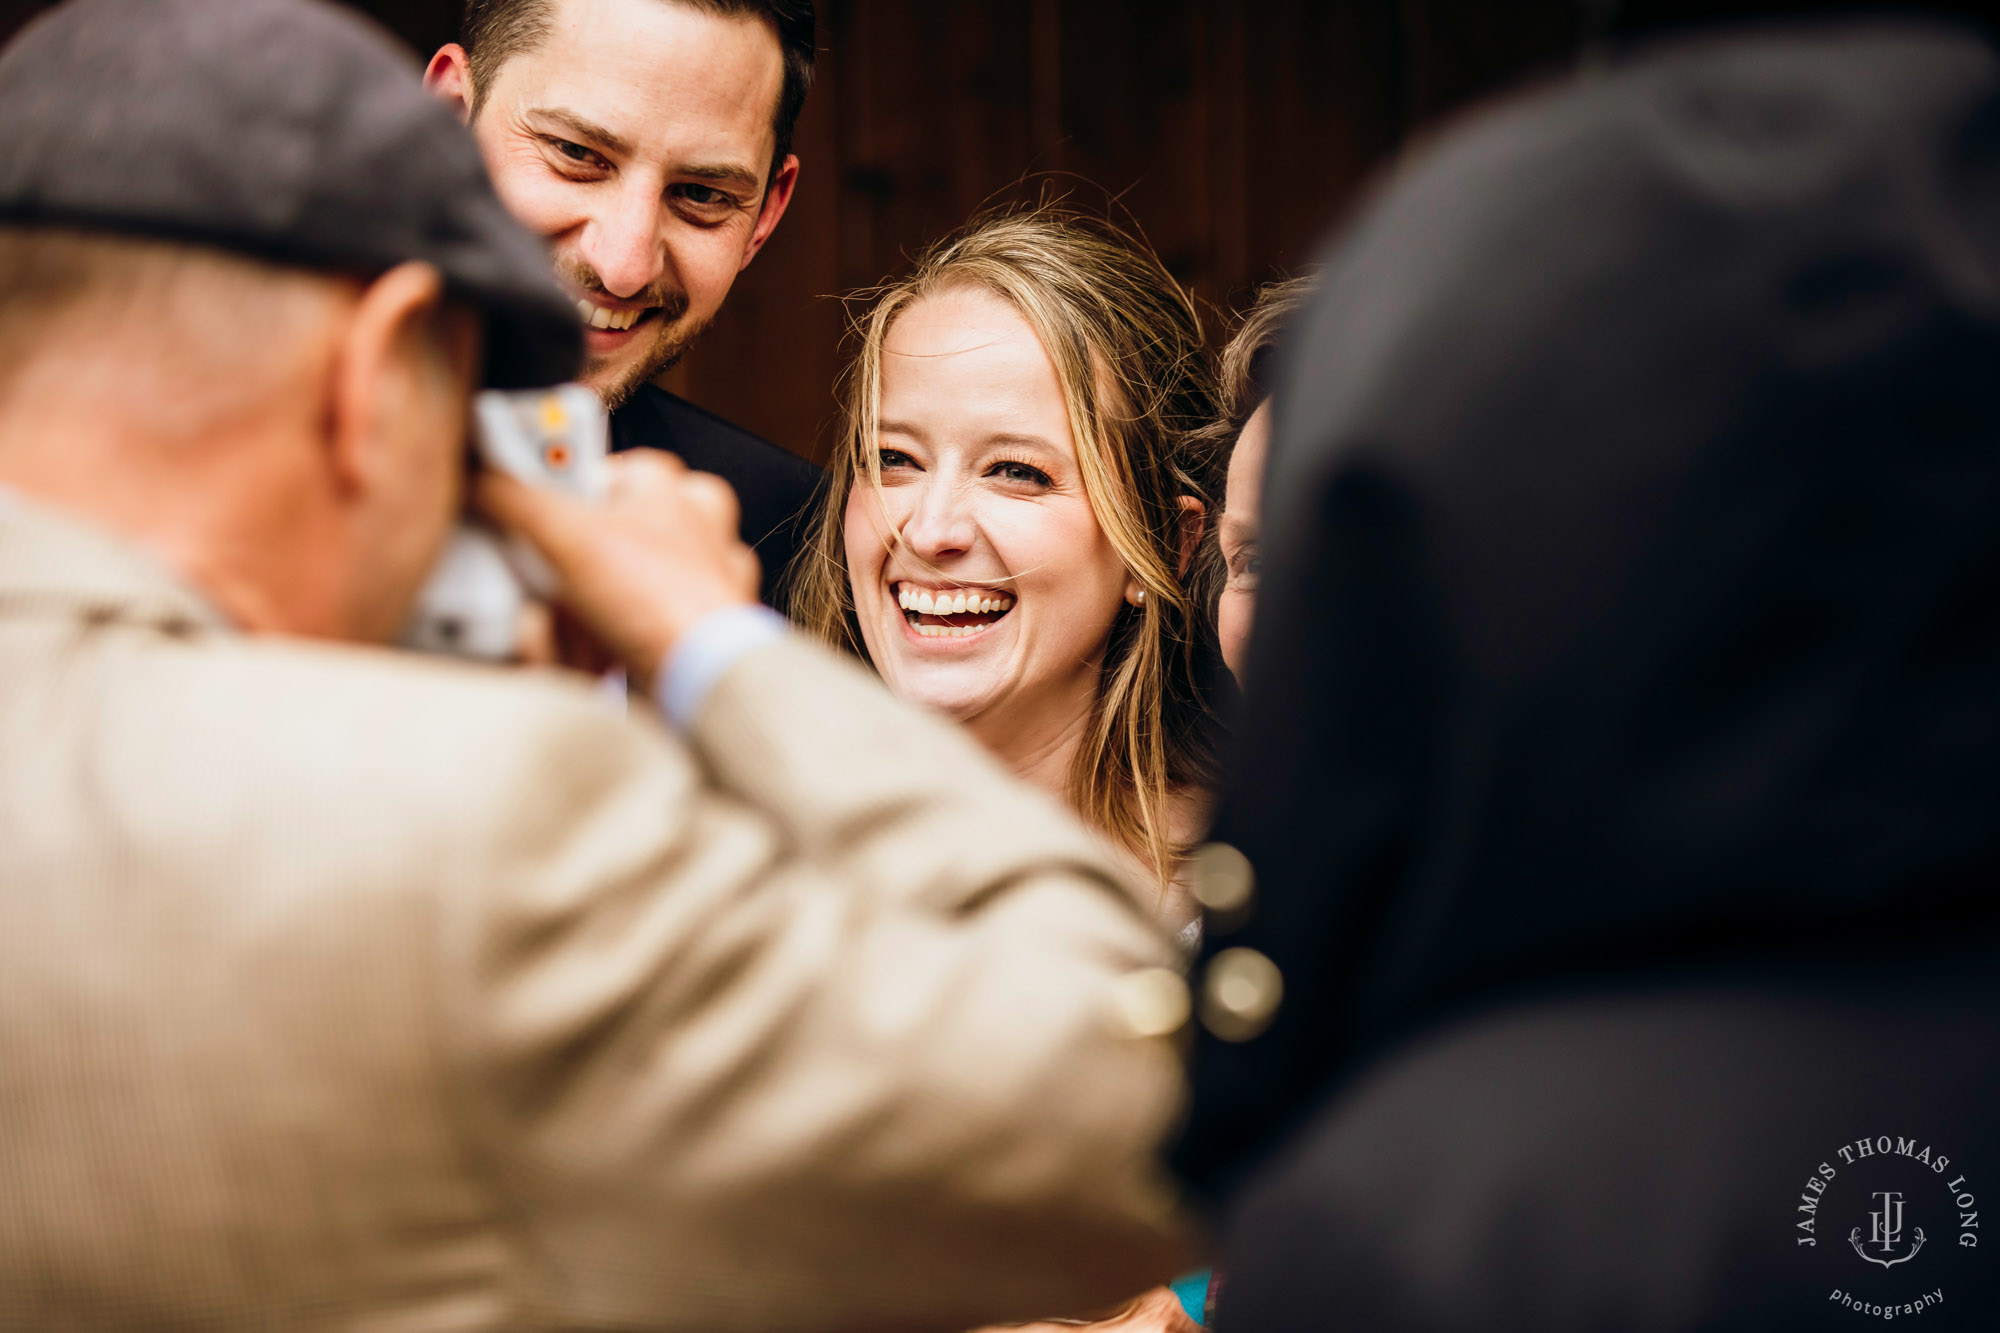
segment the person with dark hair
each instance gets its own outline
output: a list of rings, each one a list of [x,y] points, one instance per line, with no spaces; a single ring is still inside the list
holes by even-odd
[[[1934,18],[1842,16],[1696,32],[1615,52],[1585,78],[1509,99],[1406,162],[1338,245],[1280,357],[1259,614],[1217,831],[1256,871],[1209,887],[1209,956],[1198,973],[1194,1103],[1179,1163],[1225,1216],[1223,1329],[1723,1333],[1856,1328],[1913,1316],[1924,1329],[1992,1329],[2000,1319],[2000,1265],[1978,1207],[2000,1175],[2000,400],[2000,66],[1988,33]]]
[[[583,379],[611,406],[613,450],[658,447],[730,482],[742,508],[741,532],[762,563],[765,601],[772,601],[795,552],[819,471],[802,458],[702,410],[650,382],[675,363],[717,315],[737,275],[752,262],[786,212],[800,172],[792,138],[815,71],[815,14],[812,0],[468,0],[462,44],[446,44],[430,60],[425,82],[470,124],[501,197],[522,221],[547,239],[583,322],[587,351]]]
[[[1203,556],[1210,562],[1210,586],[1220,650],[1232,674],[1240,681],[1261,568],[1260,543],[1261,492],[1272,422],[1269,388],[1275,352],[1286,325],[1313,287],[1313,277],[1303,276],[1266,284],[1259,292],[1224,351],[1221,370],[1223,413],[1213,428],[1227,446],[1228,462],[1224,501]]]

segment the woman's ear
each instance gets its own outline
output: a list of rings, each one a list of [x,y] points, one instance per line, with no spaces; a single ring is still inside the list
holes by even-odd
[[[1205,506],[1199,498],[1184,495],[1178,498],[1179,515],[1178,550],[1178,576],[1185,581],[1205,530]]]

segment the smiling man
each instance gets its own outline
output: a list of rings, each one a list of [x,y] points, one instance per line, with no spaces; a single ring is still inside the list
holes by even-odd
[[[814,72],[814,10],[811,0],[469,0],[463,44],[440,48],[425,74],[431,91],[457,106],[475,133],[498,191],[515,215],[547,239],[587,329],[585,379],[613,410],[613,449],[662,448],[730,482],[741,502],[743,538],[757,548],[770,600],[797,546],[797,521],[819,476],[810,463],[657,387],[649,381],[673,364],[716,315],[737,276],[755,257],[786,211],[799,173],[791,137]]]

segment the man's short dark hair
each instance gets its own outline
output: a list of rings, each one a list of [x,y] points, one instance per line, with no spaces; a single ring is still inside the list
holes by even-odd
[[[813,80],[816,52],[815,10],[813,0],[661,0],[720,16],[762,18],[774,27],[783,53],[783,80],[773,122],[776,143],[767,184],[791,151],[796,124]],[[554,0],[467,0],[461,40],[469,56],[473,113],[477,112],[499,68],[509,59],[532,49],[547,37]]]

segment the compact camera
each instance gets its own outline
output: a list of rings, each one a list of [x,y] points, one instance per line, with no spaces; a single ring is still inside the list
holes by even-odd
[[[530,599],[548,601],[556,592],[556,579],[538,553],[519,539],[506,538],[476,519],[467,518],[457,526],[419,600],[401,641],[408,647],[489,661],[507,661],[516,655],[523,614]],[[602,501],[608,484],[608,416],[595,393],[582,385],[568,384],[549,389],[522,391],[482,391],[474,399],[473,448],[477,466],[495,468],[533,486],[560,491],[593,503]]]

